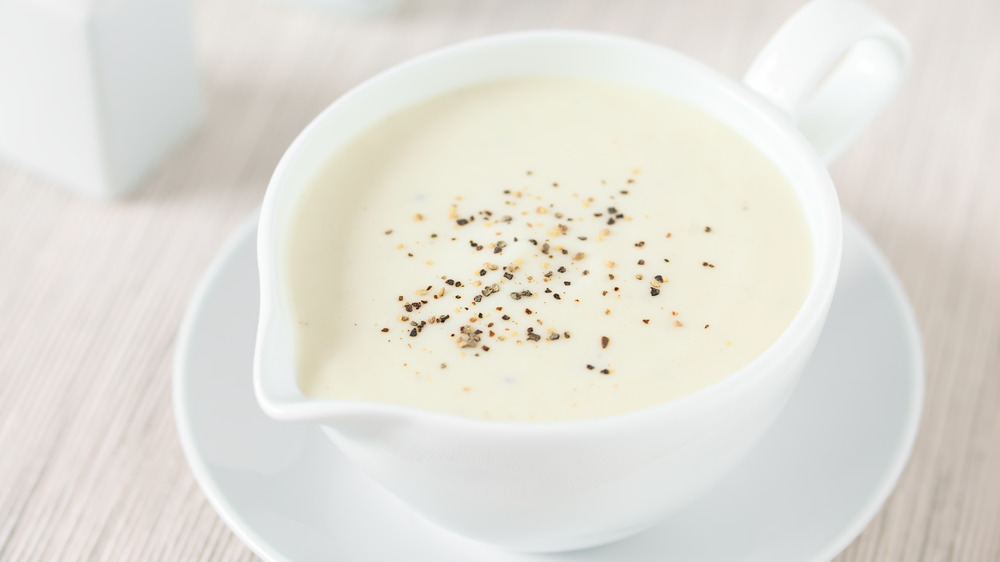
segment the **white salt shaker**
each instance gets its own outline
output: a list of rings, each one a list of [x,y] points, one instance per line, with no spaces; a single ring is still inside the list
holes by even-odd
[[[203,110],[193,48],[190,10],[187,0],[1,0],[0,5],[0,157],[30,169],[44,177],[78,193],[99,198],[117,197],[133,189],[167,151],[195,127]]]

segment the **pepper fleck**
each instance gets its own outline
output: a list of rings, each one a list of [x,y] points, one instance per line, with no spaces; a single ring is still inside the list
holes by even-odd
[[[601,344],[602,348],[607,348],[609,344],[610,340],[607,336],[602,336],[601,339]]]

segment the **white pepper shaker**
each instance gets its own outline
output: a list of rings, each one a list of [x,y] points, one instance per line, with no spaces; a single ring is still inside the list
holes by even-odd
[[[203,109],[193,47],[190,6],[186,0],[3,0],[0,4],[0,158],[19,164],[77,193],[98,198],[113,198],[134,189],[163,156],[196,126]]]

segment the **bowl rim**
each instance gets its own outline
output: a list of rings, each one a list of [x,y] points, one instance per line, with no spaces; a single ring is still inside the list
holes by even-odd
[[[683,415],[701,410],[699,404],[727,393],[739,392],[779,369],[767,368],[788,360],[801,345],[808,345],[809,328],[823,324],[837,283],[843,246],[842,217],[838,198],[825,164],[789,118],[764,97],[706,64],[664,46],[630,37],[601,32],[559,29],[542,29],[493,34],[448,45],[407,60],[382,71],[353,87],[321,111],[296,137],[283,154],[268,184],[261,209],[258,227],[257,253],[261,295],[253,368],[254,391],[258,402],[266,414],[276,420],[296,422],[322,422],[345,416],[383,416],[416,420],[439,426],[459,424],[476,431],[511,431],[544,434],[585,429],[591,432],[637,424],[642,425],[652,418]],[[267,343],[268,332],[278,321],[277,259],[273,243],[277,234],[277,210],[286,179],[300,154],[330,121],[336,119],[342,107],[385,81],[429,63],[470,51],[533,42],[590,42],[645,51],[688,71],[700,73],[715,85],[759,113],[788,140],[787,157],[807,161],[823,221],[809,226],[814,232],[823,231],[828,250],[821,254],[816,250],[813,280],[802,306],[777,339],[752,361],[718,381],[685,396],[641,409],[597,418],[559,421],[531,422],[480,419],[381,402],[300,398],[296,400],[278,399],[270,394],[263,382],[266,377],[279,375],[265,373],[261,363],[261,351]]]

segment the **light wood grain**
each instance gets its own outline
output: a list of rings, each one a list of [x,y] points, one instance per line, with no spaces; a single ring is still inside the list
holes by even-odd
[[[194,285],[225,237],[258,205],[270,174],[283,149],[313,115],[351,86],[386,66],[438,46],[491,32],[542,27],[594,28],[653,40],[691,54],[733,76],[739,76],[768,37],[799,5],[799,0],[729,1],[468,0],[410,1],[394,18],[358,20],[252,0],[205,0],[195,4],[197,47],[204,73],[208,110],[205,125],[149,178],[140,193],[114,204],[77,199],[27,172],[0,163],[0,560],[253,560],[253,556],[213,513],[191,476],[178,444],[170,400],[170,367],[176,329]],[[914,304],[926,345],[928,386],[923,424],[911,462],[885,507],[838,561],[1000,561],[1000,166],[1000,3],[993,1],[876,0],[874,4],[903,30],[913,43],[914,68],[897,101],[831,169],[845,207],[872,233],[898,272]]]

